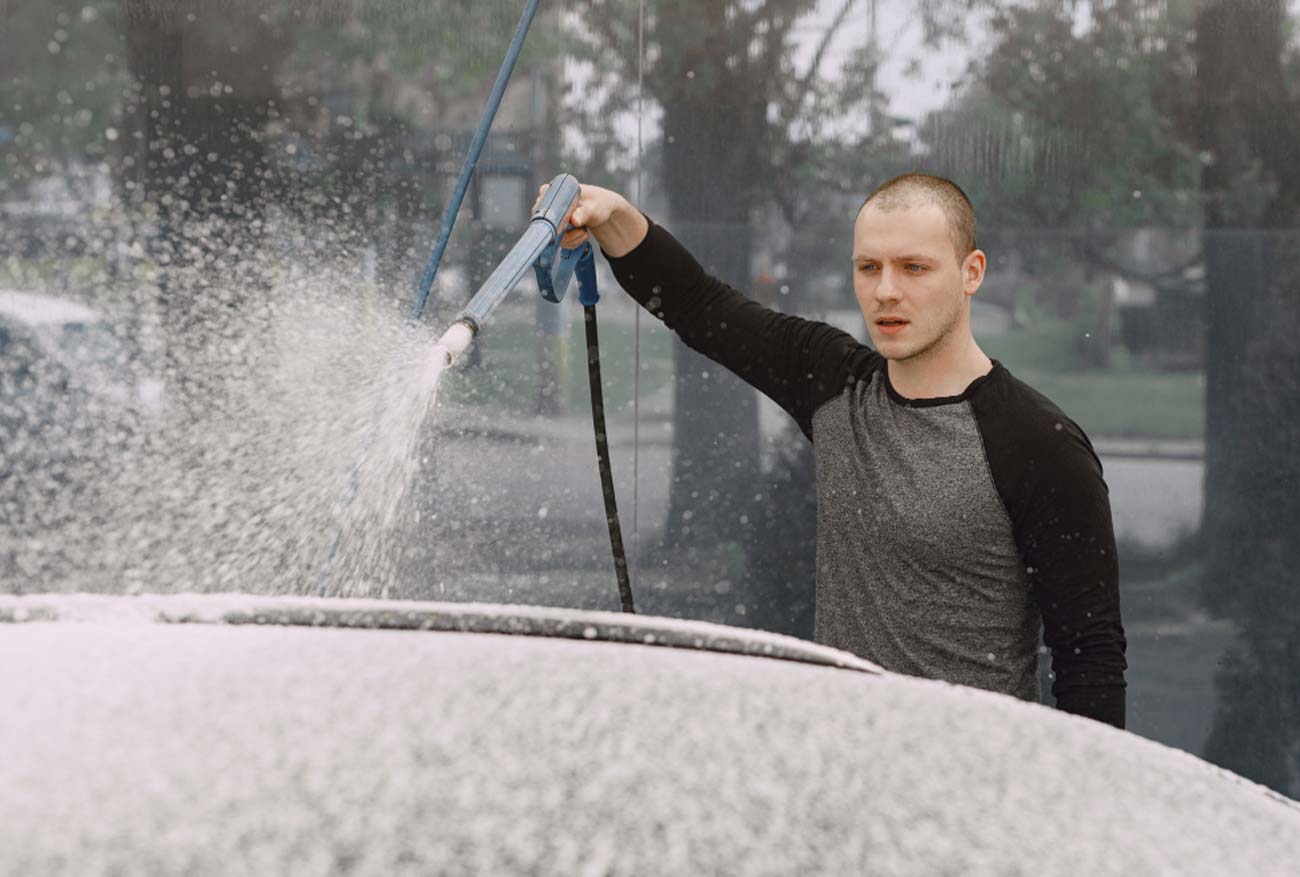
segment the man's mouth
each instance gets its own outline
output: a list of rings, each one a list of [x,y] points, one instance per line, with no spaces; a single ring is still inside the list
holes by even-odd
[[[886,334],[894,334],[901,331],[909,324],[909,321],[897,318],[881,318],[876,320],[876,324],[880,331]]]

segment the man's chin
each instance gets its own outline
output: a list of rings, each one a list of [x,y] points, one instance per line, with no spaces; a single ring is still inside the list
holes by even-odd
[[[896,361],[904,361],[912,358],[919,352],[914,344],[904,343],[892,338],[872,339],[874,350],[887,360]]]

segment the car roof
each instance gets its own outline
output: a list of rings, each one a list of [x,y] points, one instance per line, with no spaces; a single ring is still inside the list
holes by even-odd
[[[44,294],[20,291],[7,288],[0,288],[0,315],[31,326],[47,326],[74,323],[91,323],[100,321],[100,315],[90,307],[62,298]]]
[[[202,618],[128,608],[132,597],[58,613],[64,624],[40,620],[51,598],[5,598],[7,627],[0,639],[0,698],[10,706],[0,729],[0,869],[23,873],[202,872],[707,873],[1071,873],[1288,874],[1300,844],[1300,806],[1187,754],[1103,725],[1000,695],[928,680],[702,650],[539,636],[279,624],[255,610],[241,623],[175,623]],[[228,621],[236,598],[210,601]]]
[[[36,595],[25,597],[0,597],[0,621],[93,621],[272,625],[486,633],[606,641],[749,655],[837,667],[869,673],[883,672],[879,667],[848,652],[773,633],[699,621],[626,613],[521,605],[255,595],[254,594],[145,594],[126,597],[98,594]]]

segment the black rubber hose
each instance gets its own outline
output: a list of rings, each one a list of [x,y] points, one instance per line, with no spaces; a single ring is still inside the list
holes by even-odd
[[[635,613],[626,557],[618,514],[611,467],[604,412],[596,315],[594,306],[584,306],[589,381],[592,406],[592,415],[605,510],[616,574],[623,612]]]

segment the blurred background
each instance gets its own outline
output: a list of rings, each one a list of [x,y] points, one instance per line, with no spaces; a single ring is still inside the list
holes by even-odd
[[[429,380],[428,347],[521,233],[538,186],[562,170],[621,191],[685,242],[709,269],[766,304],[866,335],[850,286],[851,221],[865,194],[891,176],[914,169],[950,176],[972,196],[991,270],[972,311],[981,346],[1061,406],[1089,432],[1105,466],[1120,547],[1131,731],[1202,756],[1292,796],[1300,796],[1300,1],[1292,0],[1117,0],[1109,2],[942,0],[568,0],[541,4],[419,328],[404,326],[454,181],[523,5],[522,0],[88,0],[0,0],[0,574],[4,591],[238,591],[501,602],[618,609],[591,434],[581,308],[544,302],[527,278],[439,388]],[[613,463],[638,610],[811,636],[815,504],[811,448],[778,408],[683,345],[624,297],[601,261],[602,354]]]

